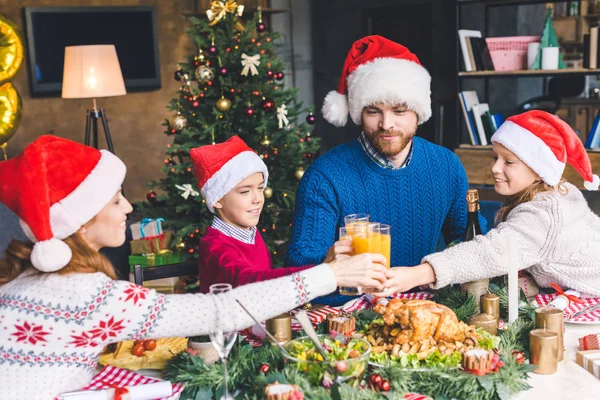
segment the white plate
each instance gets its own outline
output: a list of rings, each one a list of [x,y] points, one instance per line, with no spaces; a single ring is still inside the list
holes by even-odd
[[[564,323],[570,324],[574,324],[591,325],[600,325],[600,320],[598,321],[575,321],[566,319],[565,318]]]

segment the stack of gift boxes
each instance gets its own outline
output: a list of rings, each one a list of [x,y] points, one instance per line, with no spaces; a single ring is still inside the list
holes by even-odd
[[[180,262],[180,254],[169,249],[172,238],[172,233],[163,231],[162,226],[163,218],[156,219],[144,218],[142,221],[131,225],[132,235],[133,239],[130,243],[131,251],[129,258],[130,272],[133,272],[135,264],[139,264],[142,267],[166,265]]]
[[[590,334],[579,339],[579,350],[576,354],[576,362],[581,366],[594,375],[595,377],[600,379],[600,334]]]

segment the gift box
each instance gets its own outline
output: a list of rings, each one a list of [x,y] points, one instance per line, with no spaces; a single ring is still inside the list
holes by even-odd
[[[151,237],[146,237],[142,239],[130,241],[131,254],[135,255],[139,255],[151,253],[155,253],[160,251],[169,249],[173,236],[173,232],[167,231],[157,236]]]
[[[139,222],[131,225],[132,236],[134,240],[138,240],[143,238],[159,236],[163,233],[162,227],[162,223],[165,219],[159,218],[155,219],[145,218]]]
[[[579,349],[582,350],[599,350],[600,348],[600,334],[590,334],[578,339],[579,341]]]
[[[587,350],[583,351],[578,351],[576,354],[576,363],[594,375],[595,377],[600,379],[600,350]]]
[[[168,250],[162,250],[156,253],[150,253],[139,255],[130,255],[129,258],[130,272],[134,272],[134,266],[139,264],[142,268],[152,266],[158,266],[179,263],[181,259],[180,253],[175,253]]]

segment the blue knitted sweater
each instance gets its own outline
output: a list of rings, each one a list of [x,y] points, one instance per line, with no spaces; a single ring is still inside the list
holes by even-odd
[[[391,225],[392,239],[391,266],[412,266],[420,264],[423,257],[434,252],[441,231],[447,243],[463,236],[467,219],[466,192],[468,185],[465,171],[457,156],[447,149],[415,136],[412,159],[407,167],[399,169],[384,169],[369,158],[356,139],[336,147],[319,158],[307,170],[300,183],[297,196],[291,243],[288,252],[288,264],[299,266],[322,262],[328,250],[338,237],[339,227],[344,225],[344,216],[355,213],[366,213],[370,215],[370,220]],[[485,233],[485,222],[481,222]]]

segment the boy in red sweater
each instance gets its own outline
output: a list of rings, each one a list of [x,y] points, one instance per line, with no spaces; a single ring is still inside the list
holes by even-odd
[[[190,154],[199,188],[209,210],[215,214],[213,222],[200,241],[199,252],[200,291],[206,294],[213,283],[230,283],[234,287],[254,282],[272,279],[298,272],[309,267],[281,268],[273,268],[269,251],[256,227],[264,202],[263,191],[267,184],[268,178],[267,167],[257,154],[237,136],[233,136],[224,143],[199,147],[191,150]]]

